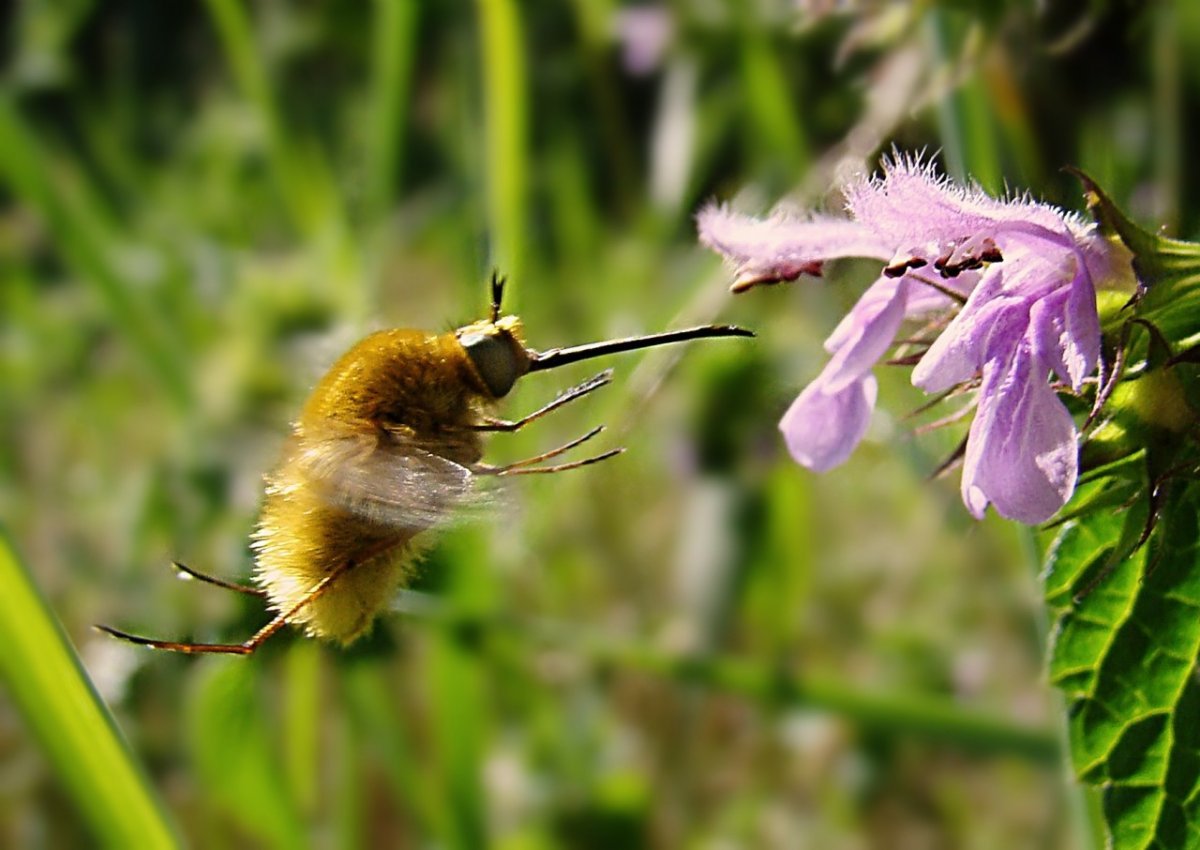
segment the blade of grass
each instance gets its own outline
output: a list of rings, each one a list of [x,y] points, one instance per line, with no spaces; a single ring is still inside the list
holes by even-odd
[[[395,707],[398,696],[389,690],[389,669],[375,659],[357,660],[342,668],[342,691],[347,713],[353,717],[356,729],[371,742],[371,747],[392,786],[392,791],[414,820],[417,834],[432,836],[439,825],[437,803],[431,785],[422,773],[407,736],[408,731]],[[449,835],[440,834],[437,843],[449,846]]]
[[[251,22],[245,6],[237,0],[207,0],[207,5],[236,82],[242,93],[255,107],[266,131],[269,163],[281,196],[293,222],[306,237],[312,238],[320,235],[329,221],[340,221],[337,197],[324,161],[312,151],[308,156],[294,134],[285,130],[273,84],[261,50],[256,45]]]
[[[162,805],[96,693],[57,620],[15,554],[5,530],[0,528],[0,639],[0,677],[65,788],[100,843],[109,847],[171,848],[180,846]]]
[[[516,4],[510,0],[478,0],[481,58],[487,192],[487,224],[492,246],[492,264],[515,280],[520,280],[523,272],[527,178],[527,87],[520,16]],[[518,286],[510,296],[509,309],[516,309]]]
[[[959,183],[977,182],[991,194],[1001,194],[1005,188],[997,141],[996,121],[990,105],[991,100],[978,69],[973,67],[957,88],[947,92],[937,106],[937,120],[947,172]],[[928,41],[944,69],[963,60],[952,54],[951,45],[974,44],[981,37],[979,31],[970,29],[978,25],[935,9],[928,12]]]
[[[967,751],[1011,754],[1042,762],[1055,762],[1059,757],[1058,741],[1053,734],[963,709],[945,699],[917,694],[875,694],[857,690],[837,680],[801,676],[767,664],[716,655],[688,657],[674,655],[648,646],[597,638],[587,642],[583,649],[594,659],[654,672],[672,679],[746,697],[768,707],[806,707],[828,711],[854,723],[861,729],[897,736],[902,735],[955,746]]]
[[[1046,169],[1041,157],[1037,133],[1033,123],[1026,91],[1021,86],[1013,55],[993,45],[984,60],[980,70],[985,96],[1003,137],[1006,151],[1012,158],[1016,185],[1029,187],[1046,185]]]
[[[795,106],[801,99],[798,82],[789,78],[762,24],[755,15],[745,14],[741,23],[740,54],[740,71],[743,90],[746,94],[747,125],[760,152],[769,156],[772,162],[782,164],[788,182],[793,182],[802,175],[810,159],[808,138]]]
[[[484,672],[481,661],[474,652],[454,635],[447,633],[435,635],[429,656],[433,735],[437,749],[442,790],[439,816],[441,832],[448,838],[448,846],[455,848],[473,848],[486,846],[482,780],[482,760],[485,739]]]
[[[410,97],[419,4],[410,0],[376,0],[370,86],[367,108],[367,139],[368,207],[370,216],[377,220],[384,215],[393,198],[402,162],[405,125]]]
[[[477,650],[476,636],[468,632],[434,632],[429,649],[430,724],[437,759],[440,788],[439,828],[452,848],[475,848],[487,845],[483,771],[485,749],[490,738],[491,707],[487,697],[487,663]],[[476,611],[493,610],[498,594],[495,578],[488,570],[487,543],[480,530],[472,529],[440,544],[440,555],[446,559],[448,591],[457,609]]]
[[[266,130],[268,163],[280,196],[293,225],[305,239],[315,246],[322,263],[322,278],[339,303],[338,312],[356,327],[363,328],[371,315],[370,293],[361,264],[362,250],[348,221],[342,196],[339,192],[329,159],[316,140],[285,123],[274,83],[267,64],[267,55],[256,41],[247,5],[234,0],[207,0],[207,5],[237,83],[243,95],[255,108]]]
[[[420,4],[411,0],[375,0],[370,76],[365,108],[365,131],[364,146],[366,182],[363,213],[367,224],[363,295],[364,305],[370,314],[377,314],[389,255],[395,248],[396,231],[390,219],[401,177],[412,92],[413,67],[416,55]]]
[[[182,354],[171,335],[160,330],[160,325],[144,307],[116,268],[104,247],[108,234],[96,211],[92,194],[78,187],[74,195],[64,191],[53,170],[55,164],[47,156],[47,148],[10,97],[0,93],[0,177],[17,197],[42,218],[54,236],[54,243],[75,273],[96,289],[110,311],[117,326],[144,363],[157,377],[177,406],[190,411],[192,395]]]
[[[283,742],[285,749],[285,765],[291,794],[300,812],[310,817],[317,808],[319,785],[319,766],[318,749],[321,712],[321,654],[319,645],[314,641],[296,641],[288,648],[284,668],[286,697],[283,712]]]
[[[792,469],[780,468],[773,471],[766,483],[765,517],[761,535],[748,560],[754,571],[748,578],[753,583],[742,603],[769,647],[769,657],[782,658],[795,648],[802,626],[801,619],[795,615],[797,608],[809,594],[813,576],[817,571],[812,553],[817,550],[814,541],[816,523],[810,479],[795,475]]]
[[[580,60],[586,73],[588,85],[602,140],[602,150],[618,210],[627,214],[632,210],[635,199],[637,167],[634,152],[635,139],[623,110],[620,86],[610,55],[611,26],[614,12],[613,5],[609,0],[573,0],[572,6],[577,23],[578,45]]]
[[[1178,232],[1181,204],[1180,189],[1185,183],[1183,176],[1182,123],[1183,97],[1180,26],[1177,3],[1156,4],[1150,14],[1153,21],[1152,47],[1153,93],[1152,101],[1154,136],[1154,180],[1159,199],[1158,222],[1169,233]]]
[[[366,841],[367,821],[367,810],[373,796],[364,788],[362,763],[364,741],[357,726],[347,714],[343,712],[337,714],[333,732],[336,754],[334,767],[335,777],[332,792],[331,835],[335,836],[332,846],[346,850],[368,846]]]

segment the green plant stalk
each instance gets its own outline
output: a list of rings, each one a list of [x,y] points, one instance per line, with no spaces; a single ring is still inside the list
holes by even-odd
[[[347,850],[369,846],[366,840],[368,803],[370,796],[365,792],[363,772],[361,768],[364,741],[358,729],[347,714],[339,713],[334,729],[336,757],[334,767],[335,775],[330,822],[330,833],[334,837],[333,846]]]
[[[371,83],[368,99],[366,152],[369,178],[368,198],[369,214],[376,221],[385,216],[393,197],[402,159],[405,125],[411,94],[412,67],[416,52],[415,38],[417,30],[419,4],[413,0],[375,0],[375,17],[371,64]]]
[[[1155,187],[1160,197],[1158,223],[1168,232],[1178,232],[1181,205],[1180,188],[1183,184],[1182,113],[1183,106],[1179,15],[1175,3],[1162,3],[1152,7],[1153,37],[1153,93],[1152,100],[1154,136],[1154,161]]]
[[[832,712],[865,730],[892,735],[906,735],[975,752],[1013,754],[1033,761],[1053,763],[1062,756],[1058,736],[1052,731],[1028,727],[966,709],[938,697],[916,695],[876,694],[857,690],[835,680],[802,676],[776,665],[715,654],[690,656],[664,651],[637,641],[623,641],[600,635],[582,636],[574,626],[544,621],[529,621],[507,616],[460,611],[423,594],[408,591],[402,595],[398,610],[456,633],[462,641],[470,645],[494,632],[513,635],[519,638],[568,647],[596,663],[617,665],[740,696],[769,707],[808,708]]]
[[[996,138],[996,122],[990,106],[991,99],[982,81],[977,60],[969,74],[962,79],[957,89],[947,93],[937,105],[938,128],[943,147],[947,171],[959,184],[977,182],[990,193],[996,194],[1005,190]],[[960,57],[952,54],[950,47],[980,36],[977,32],[951,32],[957,22],[949,19],[945,12],[933,8],[928,14],[928,39],[939,63],[945,66],[963,61]]]
[[[220,810],[261,846],[281,850],[306,846],[309,826],[293,798],[272,723],[273,719],[265,699],[261,660],[211,656],[198,662],[191,678],[184,720],[188,740],[190,767],[214,812]]]
[[[434,706],[432,737],[437,754],[437,780],[439,787],[438,828],[448,847],[466,849],[486,846],[486,828],[484,792],[482,785],[483,756],[489,723],[483,665],[472,649],[462,645],[451,635],[438,635],[430,648],[427,686]]]
[[[436,755],[435,782],[438,788],[438,832],[446,847],[465,850],[487,846],[486,800],[482,781],[486,748],[491,732],[493,703],[488,697],[486,667],[475,647],[458,639],[459,634],[434,634],[425,673],[432,706],[429,735]],[[462,533],[443,545],[451,567],[447,590],[456,610],[485,611],[493,605],[496,592],[493,577],[484,566],[487,541],[476,528],[475,533]]]
[[[389,690],[391,671],[376,658],[356,660],[337,669],[341,676],[339,692],[344,700],[347,712],[355,718],[355,727],[363,732],[389,781],[396,799],[405,807],[418,833],[429,834],[435,842],[451,846],[454,835],[450,829],[438,833],[440,810],[435,791],[414,756],[408,737],[410,731],[395,709],[395,695]]]
[[[374,0],[369,84],[365,99],[363,150],[366,179],[360,214],[367,226],[365,240],[356,249],[365,260],[361,302],[367,316],[378,314],[381,288],[385,281],[388,258],[395,249],[396,232],[391,216],[402,174],[412,92],[413,69],[416,55],[420,4],[414,0]]]
[[[306,816],[312,816],[319,804],[320,767],[319,746],[321,711],[321,681],[322,675],[320,649],[314,641],[298,641],[288,648],[285,663],[285,685],[287,697],[283,710],[283,733],[281,743],[284,749],[284,763],[290,790],[298,810]]]
[[[614,11],[610,0],[571,0],[576,21],[581,61],[586,72],[592,101],[598,120],[602,141],[602,149],[618,208],[625,213],[632,211],[635,201],[633,188],[636,184],[637,164],[633,149],[633,136],[621,104],[617,73],[609,59],[610,39],[610,24]]]
[[[252,103],[264,125],[269,163],[281,197],[294,224],[307,238],[319,237],[330,221],[339,221],[340,212],[325,162],[310,149],[303,148],[294,134],[287,132],[282,120],[273,84],[261,52],[256,45],[251,21],[246,6],[236,0],[207,0],[207,5],[236,82],[243,95]]]
[[[480,38],[487,191],[487,228],[491,238],[493,264],[515,280],[521,280],[523,269],[521,246],[524,240],[527,180],[527,87],[519,12],[513,0],[478,0]],[[510,296],[509,310],[517,307],[519,285]]]
[[[944,699],[915,695],[881,695],[855,690],[836,680],[801,676],[757,662],[718,656],[682,657],[644,646],[594,642],[588,646],[591,657],[657,673],[669,678],[743,696],[770,707],[805,707],[828,711],[855,723],[860,729],[892,735],[907,735],[976,752],[1006,753],[1042,762],[1055,762],[1061,750],[1054,735],[1038,729],[1027,728],[961,708]]]
[[[0,528],[0,639],[0,674],[10,695],[72,800],[100,843],[111,848],[172,848],[180,846],[162,805],[91,684],[63,630],[18,559],[5,530]]]
[[[744,90],[747,94],[745,106],[750,130],[759,137],[759,143],[773,160],[785,163],[791,178],[802,174],[811,158],[809,141],[804,126],[793,104],[801,99],[796,95],[797,81],[789,78],[770,42],[758,23],[746,15],[740,39],[740,71]]]

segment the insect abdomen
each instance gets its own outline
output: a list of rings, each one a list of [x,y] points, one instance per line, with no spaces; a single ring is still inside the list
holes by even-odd
[[[405,579],[415,554],[413,543],[416,532],[370,524],[344,511],[328,506],[305,487],[283,492],[277,483],[269,490],[252,546],[256,549],[255,579],[267,593],[272,608],[284,614],[303,601],[322,580],[345,563],[354,564],[331,584],[328,591],[296,612],[289,622],[303,626],[309,634],[348,643],[365,633]]]
[[[370,335],[349,351],[324,375],[305,405],[280,467],[269,477],[265,500],[253,543],[256,553],[255,576],[274,609],[285,615],[309,597],[323,580],[340,570],[324,592],[287,618],[311,634],[347,643],[362,635],[407,577],[425,529],[437,524],[441,513],[449,511],[462,480],[450,480],[448,490],[406,495],[395,488],[433,486],[429,471],[438,461],[422,461],[425,477],[418,474],[406,484],[402,476],[374,478],[374,464],[395,464],[407,452],[452,461],[447,467],[460,470],[480,459],[480,436],[469,427],[478,417],[483,398],[463,380],[464,357],[455,337],[395,329]],[[401,516],[394,503],[408,500],[420,507],[410,516]],[[351,464],[352,470],[338,470],[339,464]]]

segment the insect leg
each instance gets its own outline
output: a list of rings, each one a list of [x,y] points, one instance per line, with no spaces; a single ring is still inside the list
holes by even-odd
[[[605,460],[625,452],[625,447],[618,447],[587,458],[576,461],[544,467],[525,468],[521,467],[515,468],[511,465],[507,467],[500,468],[495,474],[500,476],[513,475],[536,474],[554,473],[585,466]]]
[[[94,628],[111,636],[127,642],[156,649],[192,654],[233,654],[246,655],[253,651],[242,644],[208,644],[168,641],[147,638],[130,634],[102,624],[96,624]]]
[[[471,430],[507,432],[515,431],[568,403],[590,393],[611,382],[613,372],[609,368],[588,380],[563,392],[548,404],[526,416],[514,421],[485,418],[481,423],[471,426]]]
[[[238,644],[217,644],[182,642],[152,639],[130,634],[105,625],[96,624],[95,628],[114,637],[132,643],[152,648],[189,654],[225,654],[248,655],[253,653],[260,645],[286,625],[302,608],[316,600],[325,593],[334,581],[350,569],[357,562],[346,561],[323,578],[296,604],[286,611],[280,613],[245,642]]]
[[[95,628],[116,638],[132,643],[152,648],[189,654],[225,654],[250,655],[264,642],[294,618],[299,611],[325,594],[335,581],[354,567],[384,553],[397,545],[397,541],[390,539],[382,541],[354,560],[347,560],[334,569],[305,594],[301,600],[286,611],[280,613],[245,642],[238,644],[212,644],[170,641],[147,638],[127,633],[105,625],[97,624]],[[202,580],[207,580],[211,577],[199,575]],[[218,586],[226,586],[223,582],[217,581]],[[191,575],[191,570],[183,569]],[[252,592],[258,589],[248,588]]]
[[[238,583],[226,581],[197,571],[177,561],[172,561],[172,566],[184,575],[204,582],[219,587],[237,592],[260,597],[266,597],[266,591],[260,588]]]
[[[545,467],[534,467],[533,465],[558,456],[593,438],[603,430],[603,426],[597,426],[585,434],[569,442],[541,454],[502,466],[494,466],[478,464],[471,470],[476,474],[500,476],[522,474],[538,474],[562,471],[594,463],[620,453],[625,450],[620,448],[607,451],[595,456],[572,462]]]

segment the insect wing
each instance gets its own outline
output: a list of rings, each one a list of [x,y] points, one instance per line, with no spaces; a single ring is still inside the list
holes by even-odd
[[[350,512],[376,523],[397,528],[419,530],[443,523],[456,511],[475,501],[478,494],[471,471],[464,466],[397,436],[372,433],[336,433],[316,436],[308,434],[295,438],[290,457],[304,481],[330,505]]]

